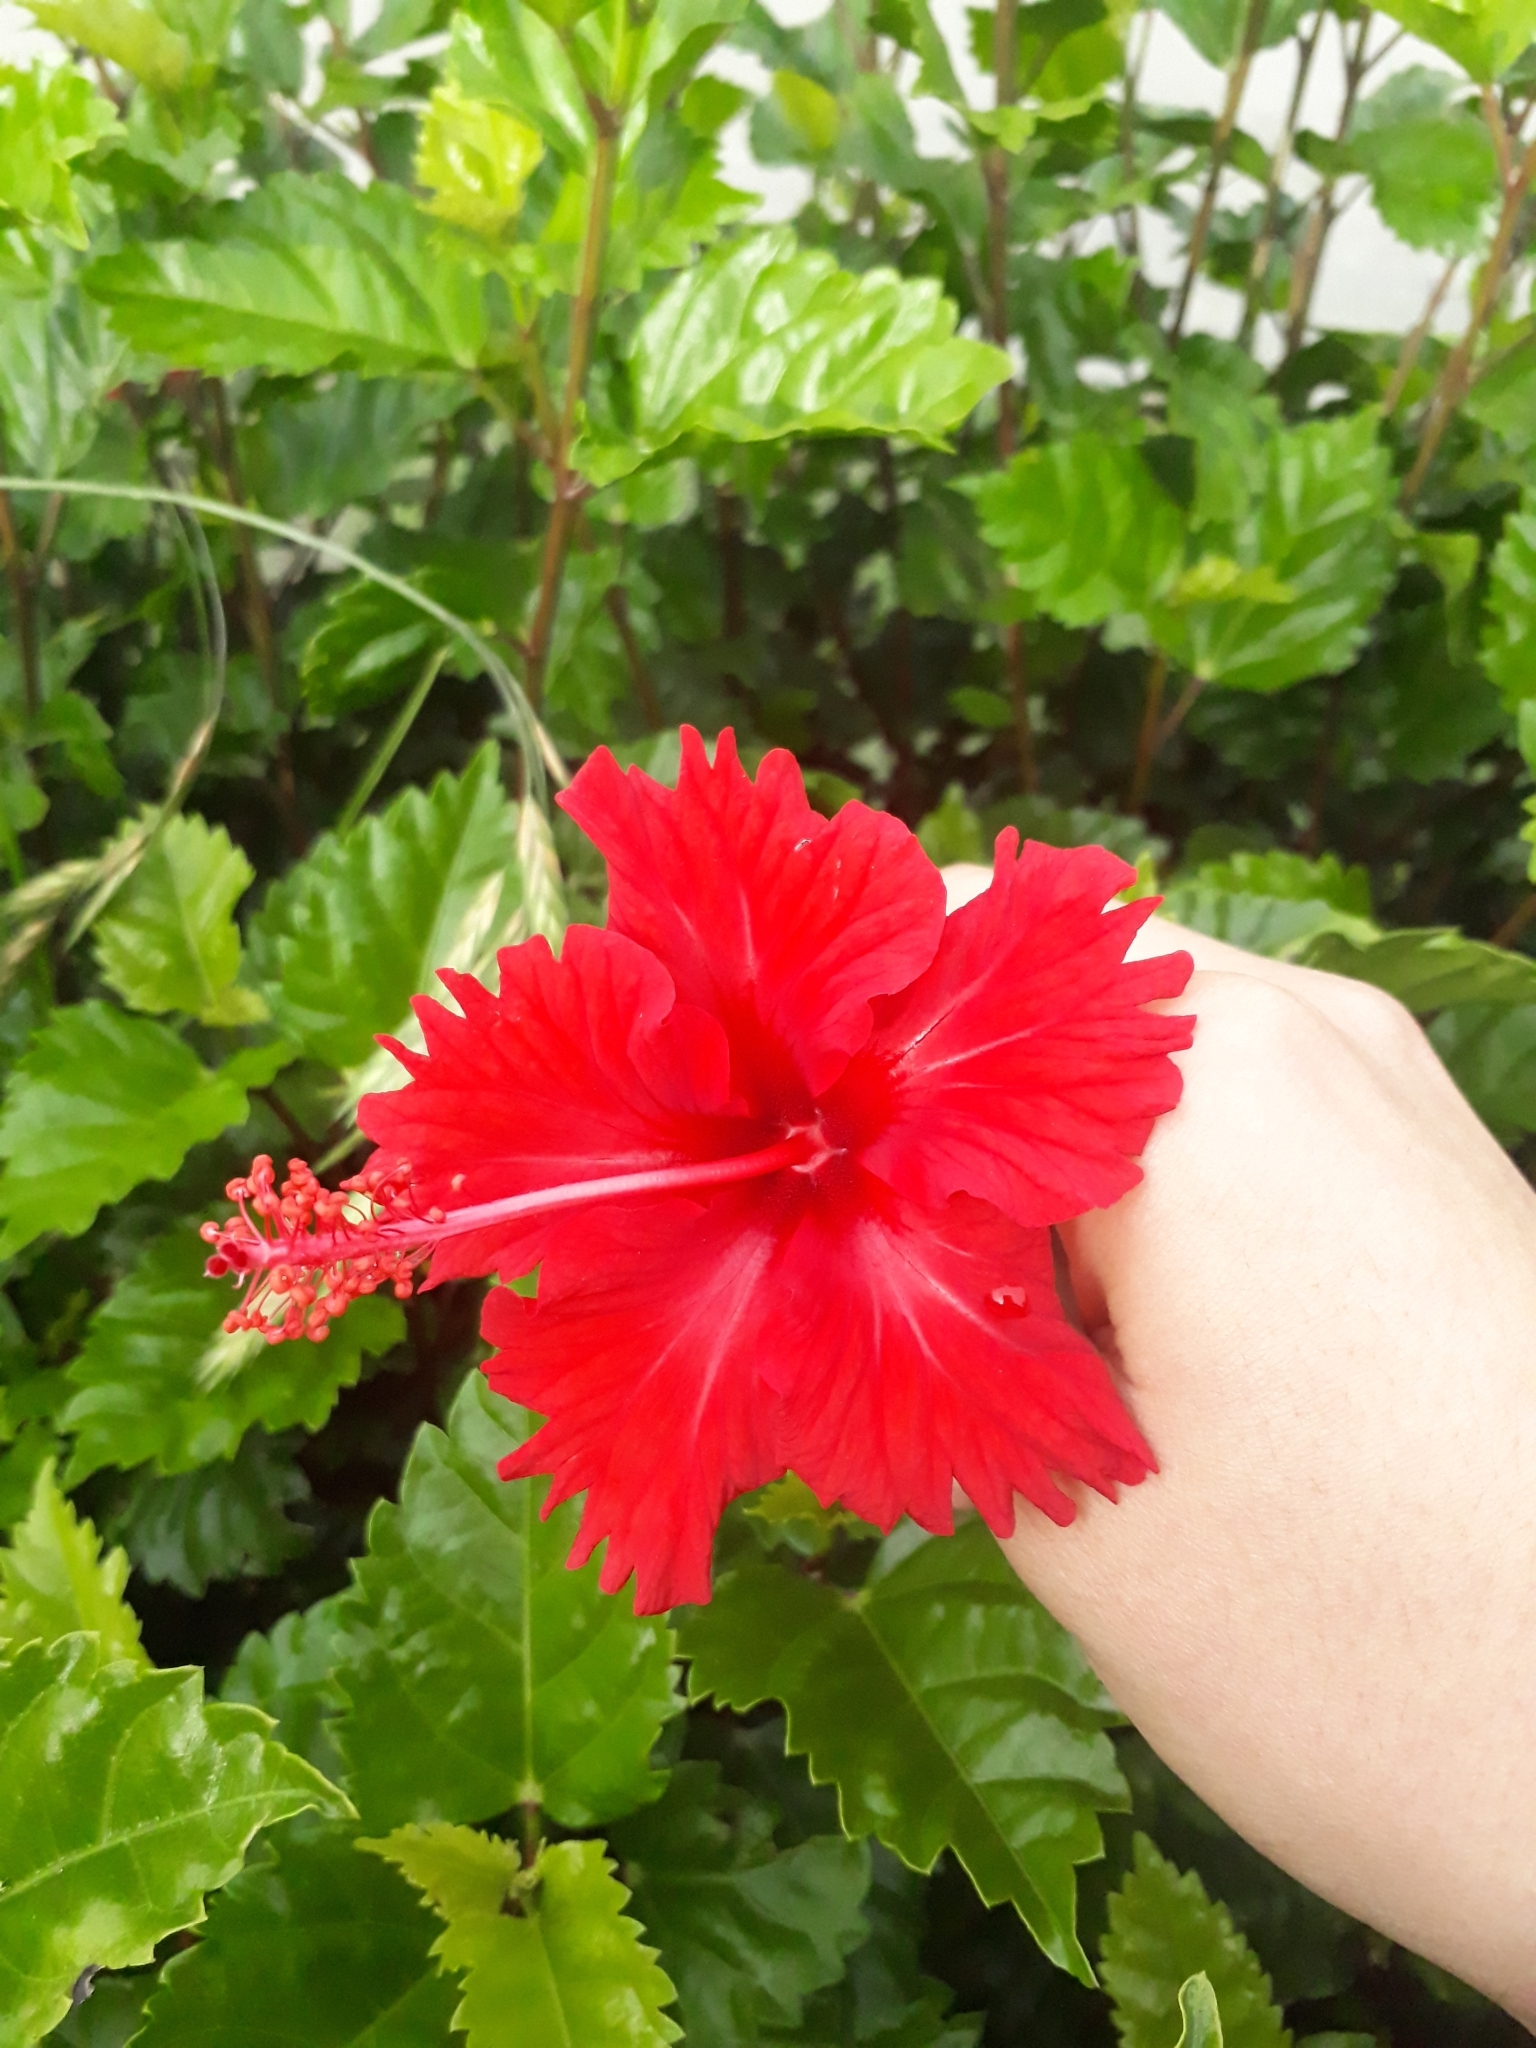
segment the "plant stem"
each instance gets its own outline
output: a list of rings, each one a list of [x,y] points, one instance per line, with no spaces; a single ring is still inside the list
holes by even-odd
[[[1532,889],[1512,913],[1492,935],[1491,943],[1505,947],[1511,947],[1514,941],[1536,918],[1536,889]]]
[[[1536,170],[1536,138],[1515,161],[1512,138],[1505,129],[1497,95],[1487,86],[1482,96],[1484,114],[1495,139],[1501,165],[1501,210],[1489,254],[1480,272],[1467,328],[1445,361],[1431,398],[1415,459],[1403,483],[1400,501],[1406,511],[1417,497],[1451,417],[1465,394],[1472,356],[1495,307],[1511,255],[1517,225]]]
[[[1404,339],[1394,371],[1382,399],[1382,417],[1389,418],[1399,403],[1409,381],[1437,313],[1462,259],[1459,255],[1449,261],[1432,291],[1421,319]]]
[[[1144,803],[1159,739],[1159,726],[1168,670],[1167,655],[1158,649],[1154,655],[1147,672],[1143,712],[1138,735],[1133,773],[1127,796],[1127,807],[1130,813],[1139,814]]]
[[[1240,51],[1228,75],[1224,103],[1212,137],[1210,165],[1188,245],[1186,268],[1169,333],[1170,341],[1176,343],[1181,336],[1205,248],[1227,154],[1251,68],[1262,34],[1269,0],[1250,0]]]
[[[664,723],[655,687],[634,629],[625,589],[616,583],[605,594],[605,603],[619,636],[637,703],[650,731],[659,731]]]
[[[592,179],[578,292],[572,308],[570,346],[562,408],[551,459],[555,496],[542,554],[539,593],[527,645],[525,690],[535,710],[539,708],[563,575],[576,516],[584,487],[569,465],[596,325],[617,155],[619,124],[615,112],[594,99],[588,101],[596,129]]]
[[[985,150],[982,166],[987,196],[989,305],[992,340],[1006,350],[1009,338],[1008,282],[1009,228],[1009,156],[999,143]],[[995,106],[999,110],[1015,104],[1018,96],[1017,59],[1017,0],[996,0],[993,43]],[[1017,439],[1016,396],[1011,375],[998,389],[999,414],[997,436],[999,460],[1005,464],[1014,452]]]
[[[1307,327],[1324,245],[1335,215],[1336,177],[1326,177],[1310,205],[1300,245],[1293,266],[1287,309],[1286,360],[1298,351]],[[1361,14],[1353,49],[1346,53],[1344,94],[1333,140],[1341,145],[1347,137],[1361,84],[1369,67],[1367,48],[1374,17],[1369,8]]]
[[[1122,173],[1128,185],[1134,183],[1136,172],[1135,149],[1135,113],[1141,78],[1150,44],[1153,21],[1151,8],[1143,6],[1144,26],[1135,58],[1130,57],[1130,32],[1128,28],[1126,42],[1127,59],[1123,75],[1119,122],[1119,138]],[[1123,253],[1139,264],[1141,252],[1138,211],[1134,202],[1117,214],[1117,222]]]
[[[41,660],[36,605],[36,589],[29,560],[21,545],[15,520],[13,503],[8,492],[0,489],[0,558],[12,598],[22,674],[25,711],[29,718],[35,716],[40,706],[42,693]]]
[[[1298,53],[1296,73],[1282,133],[1272,156],[1259,232],[1254,246],[1237,345],[1249,348],[1260,312],[1269,265],[1284,178],[1290,166],[1306,88],[1326,17],[1326,9],[1319,9],[1309,33],[1302,41]]]

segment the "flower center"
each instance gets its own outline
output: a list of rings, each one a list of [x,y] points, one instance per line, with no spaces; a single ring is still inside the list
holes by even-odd
[[[205,1222],[199,1234],[213,1249],[205,1270],[211,1279],[234,1273],[247,1288],[243,1303],[223,1319],[226,1332],[259,1331],[272,1343],[303,1336],[319,1342],[349,1302],[387,1285],[399,1300],[415,1291],[414,1270],[443,1240],[601,1200],[718,1187],[790,1170],[813,1178],[841,1152],[828,1140],[819,1120],[796,1127],[774,1144],[743,1155],[570,1182],[446,1211],[417,1205],[408,1164],[391,1170],[375,1166],[328,1190],[303,1160],[290,1160],[288,1177],[279,1188],[270,1156],[259,1155],[247,1176],[229,1182],[226,1192],[240,1213],[223,1223]]]

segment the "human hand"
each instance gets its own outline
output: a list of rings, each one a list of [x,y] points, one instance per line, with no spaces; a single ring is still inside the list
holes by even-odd
[[[1162,1472],[1112,1505],[1078,1488],[1079,1519],[1065,1532],[1024,1511],[1004,1550],[1027,1583],[1079,1638],[1114,1697],[1167,1763],[1256,1847],[1323,1896],[1474,1984],[1536,2028],[1536,1196],[1466,1104],[1407,1011],[1366,985],[1265,960],[1154,919],[1132,951],[1189,949],[1198,971],[1174,1008],[1199,1015],[1181,1106],[1158,1122],[1144,1157],[1146,1180],[1119,1203],[1062,1229],[1087,1331],[1110,1359]],[[952,903],[986,885],[986,870],[949,871]]]

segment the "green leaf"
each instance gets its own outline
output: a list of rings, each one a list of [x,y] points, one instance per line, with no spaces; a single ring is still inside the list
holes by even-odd
[[[65,41],[120,66],[141,82],[158,91],[172,91],[184,83],[192,61],[192,48],[186,37],[168,26],[157,12],[132,0],[24,0],[39,25],[52,31]]]
[[[112,447],[114,423],[121,432],[123,414],[108,403],[108,394],[124,375],[130,358],[122,340],[112,332],[103,310],[86,298],[69,276],[55,272],[28,295],[0,293],[0,417],[3,421],[9,459],[19,468],[41,475],[64,476],[77,469],[97,446]],[[136,459],[137,443],[128,459]]]
[[[1370,177],[1374,204],[1388,227],[1410,246],[1466,256],[1478,248],[1486,218],[1497,197],[1498,174],[1492,141],[1483,118],[1467,100],[1465,85],[1442,71],[1415,65],[1395,74],[1355,112],[1347,152],[1351,165]]]
[[[1154,642],[1199,679],[1267,693],[1309,676],[1337,673],[1354,660],[1391,578],[1394,557],[1389,524],[1392,490],[1391,466],[1371,410],[1336,418],[1312,422],[1274,435],[1264,447],[1249,507],[1228,525],[1208,525],[1201,534],[1206,551],[1227,556],[1244,570],[1268,570],[1275,586],[1258,598],[1239,589],[1174,605],[1155,596],[1145,615]]]
[[[1536,1003],[1513,1006],[1468,1003],[1445,1011],[1430,1025],[1430,1038],[1458,1086],[1491,1129],[1506,1143],[1518,1133],[1536,1130]]]
[[[931,861],[939,867],[954,862],[984,862],[988,855],[979,819],[966,800],[963,785],[954,783],[949,785],[940,804],[920,821],[915,829],[919,841]]]
[[[544,146],[538,132],[495,104],[469,96],[452,83],[434,90],[421,125],[415,168],[417,181],[432,194],[428,210],[483,237],[496,238],[521,212],[526,182],[542,155]]]
[[[221,1070],[210,1073],[187,1045],[161,1024],[119,1012],[95,1000],[55,1010],[11,1073],[0,1115],[0,1156],[6,1164],[0,1183],[0,1213],[6,1218],[0,1256],[10,1256],[50,1230],[74,1237],[88,1229],[102,1206],[116,1202],[145,1180],[168,1180],[178,1171],[189,1149],[246,1120],[246,1089],[272,1077],[260,1060],[238,1055]]]
[[[1201,2010],[1198,1999],[1186,2008],[1180,1994],[1197,1972],[1205,1977],[1210,2006],[1220,2005],[1219,2035],[1186,2032],[1186,2040],[1220,2039],[1226,2048],[1290,2048],[1291,2036],[1271,1998],[1270,1981],[1224,1907],[1209,1900],[1196,1872],[1180,1874],[1145,1835],[1137,1834],[1133,1869],[1108,1902],[1109,1926],[1101,1947],[1101,1974],[1113,2004],[1113,2019],[1122,2048],[1167,2048],[1182,2009],[1188,2030]]]
[[[690,1697],[713,1697],[737,1713],[775,1697],[788,1708],[788,1748],[808,1755],[813,1780],[837,1784],[843,1827],[852,1835],[875,1834],[915,1869],[929,1870],[944,1847],[955,1850],[987,1904],[1011,1899],[1050,1958],[1092,1983],[1092,1974],[1076,1936],[1074,1866],[1102,1853],[1097,1811],[1123,1809],[1129,1800],[1104,1728],[1113,1711],[1074,1643],[1022,1586],[979,1520],[949,1539],[913,1542],[918,1532],[902,1529],[883,1546],[864,1592],[854,1598],[766,1562],[750,1561],[720,1579],[711,1605],[688,1616],[680,1641],[691,1660]]]
[[[1208,63],[1227,70],[1239,56],[1250,17],[1249,0],[1162,0],[1162,9],[1181,30]],[[1304,0],[1272,0],[1263,18],[1259,47],[1269,47],[1290,37],[1306,9]]]
[[[311,1768],[267,1738],[265,1718],[247,1708],[203,1701],[200,1671],[146,1671],[128,1660],[105,1661],[94,1637],[72,1634],[50,1648],[30,1644],[0,1669],[0,2014],[0,2048],[27,2048],[69,2011],[71,1988],[87,1967],[121,1968],[149,1963],[159,1940],[203,1919],[203,1895],[232,1877],[257,1830],[310,1807],[334,1816],[347,1812],[344,1798]]]
[[[291,521],[333,513],[346,505],[380,496],[417,451],[428,428],[452,415],[469,395],[468,383],[454,378],[369,379],[343,374],[319,388],[305,385],[266,400],[258,413],[245,420],[237,436],[241,468],[251,497],[268,513]]]
[[[793,71],[781,70],[774,74],[771,89],[781,115],[811,155],[825,154],[835,146],[841,125],[841,117],[837,99],[814,80]]]
[[[1536,0],[1387,0],[1382,10],[1414,34],[1450,55],[1478,84],[1489,83],[1517,60],[1536,37]]]
[[[0,212],[8,210],[29,224],[51,230],[72,247],[85,248],[88,236],[74,187],[71,164],[90,151],[115,124],[117,116],[110,102],[77,72],[64,68],[51,72],[27,72],[0,66]]]
[[[679,2015],[688,2039],[751,2048],[762,2024],[797,2028],[807,1995],[840,1979],[846,1958],[868,1932],[860,1910],[870,1880],[868,1847],[839,1836],[816,1837],[776,1854],[771,1810],[721,1781],[717,1764],[684,1763],[674,1767],[667,1789],[656,1804],[612,1829],[609,1846],[623,1867],[637,1913],[676,1988]]]
[[[682,2035],[662,2009],[676,1994],[641,1937],[641,1928],[622,1911],[630,1895],[615,1878],[601,1841],[571,1841],[544,1848],[532,1869],[524,1872],[515,1846],[462,1828],[438,1824],[398,1829],[385,1840],[361,1844],[398,1865],[431,1902],[447,1925],[433,1952],[464,1977],[463,1997],[451,2024],[468,2035],[467,2048],[496,2048],[507,2039],[508,2016],[513,2014],[520,2048],[661,2048]]]
[[[791,231],[775,228],[714,250],[667,288],[642,319],[629,351],[634,409],[632,439],[623,443],[586,443],[582,464],[595,482],[611,481],[689,434],[751,443],[816,433],[889,433],[937,445],[1010,370],[1001,351],[954,336],[957,312],[932,280],[905,280],[881,268],[854,274],[840,269],[826,252],[799,248]]]
[[[135,2048],[270,2048],[445,2048],[457,1992],[432,1963],[430,1949],[440,1926],[398,1874],[375,1857],[360,1855],[349,1831],[329,1830],[308,1840],[286,1839],[276,1855],[243,1870],[211,1903],[205,1933],[195,1948],[172,1958],[150,2002],[148,2023]]]
[[[97,958],[103,977],[131,1008],[156,1014],[177,1010],[210,1025],[235,1026],[263,1020],[267,1009],[256,992],[236,987],[242,948],[232,909],[253,879],[253,869],[223,829],[184,812],[165,821],[125,885],[93,927]]]
[[[90,1630],[97,1636],[104,1660],[123,1659],[142,1665],[148,1662],[140,1645],[138,1620],[123,1598],[130,1563],[121,1548],[103,1554],[93,1523],[80,1519],[55,1482],[53,1461],[48,1459],[38,1473],[27,1515],[12,1533],[10,1547],[0,1550],[0,1639],[9,1655],[23,1644],[37,1642],[49,1647],[68,1635]]]
[[[232,1300],[229,1289],[204,1277],[207,1249],[189,1224],[147,1245],[129,1274],[91,1318],[80,1350],[66,1370],[73,1392],[62,1421],[76,1438],[68,1475],[72,1487],[104,1466],[130,1467],[149,1462],[161,1473],[176,1474],[232,1457],[253,1425],[272,1431],[298,1426],[317,1431],[327,1419],[342,1388],[358,1382],[364,1354],[380,1356],[401,1339],[404,1320],[396,1303],[374,1296],[358,1301],[334,1324],[323,1344],[268,1345],[259,1332],[225,1333],[221,1326]]]
[[[143,2024],[144,2004],[150,1988],[150,1979],[140,1974],[121,1976],[93,1976],[83,2002],[47,2037],[51,2048],[128,2048]]]
[[[1510,709],[1516,709],[1522,701],[1536,695],[1536,486],[1527,486],[1518,511],[1507,519],[1502,537],[1492,557],[1487,600],[1487,621],[1480,650],[1483,665]]]
[[[1216,1997],[1208,1977],[1202,1971],[1187,1980],[1180,1988],[1178,2000],[1179,2010],[1183,2023],[1178,2048],[1224,2048],[1224,2034]]]
[[[1140,612],[1177,574],[1182,561],[1183,525],[1178,509],[1159,486],[1136,447],[1095,433],[1082,433],[1026,451],[999,474],[986,478],[976,491],[983,535],[1002,555],[1015,582],[1047,613],[1069,626],[1098,625],[1114,615]]]
[[[783,1542],[802,1556],[823,1556],[830,1549],[839,1531],[847,1531],[858,1537],[873,1538],[880,1532],[843,1507],[823,1507],[809,1486],[795,1475],[790,1474],[764,1487],[744,1505],[743,1512],[751,1520],[765,1548],[772,1549]]]
[[[1462,404],[1468,417],[1497,434],[1512,454],[1526,457],[1536,445],[1536,329],[1506,349],[1502,349],[1481,367]]]
[[[568,1502],[540,1521],[546,1483],[499,1481],[496,1462],[523,1440],[523,1416],[472,1373],[454,1404],[447,1434],[429,1426],[419,1431],[401,1483],[399,1504],[380,1502],[369,1521],[368,1554],[354,1565],[357,1583],[340,1617],[354,1639],[338,1674],[350,1705],[336,1730],[350,1767],[349,1785],[369,1827],[385,1827],[409,1819],[481,1820],[524,1802],[540,1805],[566,1827],[587,1827],[656,1798],[664,1783],[648,1762],[660,1728],[679,1705],[672,1688],[669,1632],[598,1592],[596,1559],[575,1573],[565,1568],[580,1509]]]
[[[114,325],[136,348],[217,374],[249,367],[300,375],[343,363],[367,376],[473,366],[486,342],[480,279],[444,249],[444,233],[401,187],[380,180],[363,192],[339,174],[279,174],[265,181],[250,197],[214,215],[215,235],[205,242],[147,242],[99,259],[86,273],[87,288],[111,309]]]
[[[258,1431],[250,1433],[232,1459],[166,1478],[148,1472],[135,1475],[126,1498],[113,1512],[110,1532],[123,1541],[135,1568],[149,1584],[172,1584],[191,1598],[201,1598],[211,1581],[270,1576],[309,1545],[310,1532],[290,1521],[284,1509],[310,1498],[310,1486],[290,1456]]]
[[[1418,1015],[1461,1004],[1520,1005],[1536,1001],[1536,958],[1467,937],[1454,929],[1393,930],[1362,946],[1337,933],[1324,933],[1301,954],[1304,964],[1359,979],[1386,990]]]
[[[274,1720],[276,1738],[327,1777],[339,1781],[346,1767],[329,1734],[329,1719],[346,1704],[334,1674],[342,1659],[344,1595],[334,1595],[305,1610],[284,1615],[267,1635],[247,1635],[221,1687],[223,1698],[258,1707]]]
[[[282,1029],[311,1056],[341,1070],[368,1060],[378,1032],[392,1030],[413,1046],[422,1042],[409,1008],[411,996],[432,990],[439,967],[484,974],[499,947],[518,937],[517,813],[501,787],[499,748],[488,743],[460,777],[442,773],[428,790],[407,787],[380,815],[366,817],[344,835],[327,834],[270,892],[249,933],[252,961]],[[400,1085],[399,1067],[387,1054],[374,1063],[378,1086]]]
[[[1336,933],[1359,945],[1372,945],[1380,935],[1370,915],[1369,881],[1364,869],[1344,869],[1333,855],[1314,861],[1285,850],[1261,853],[1238,851],[1228,861],[1203,863],[1189,882],[1175,882],[1164,893],[1163,914],[1182,926],[1274,958],[1310,957],[1311,944],[1321,933]]]

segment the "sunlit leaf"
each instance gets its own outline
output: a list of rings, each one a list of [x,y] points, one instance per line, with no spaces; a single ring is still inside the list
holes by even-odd
[[[1418,37],[1446,53],[1479,83],[1489,83],[1518,59],[1536,37],[1536,0],[1387,0],[1382,10]]]
[[[520,2048],[658,2048],[681,2038],[681,2031],[663,2010],[676,1996],[637,1923],[623,1911],[630,1895],[614,1877],[601,1841],[570,1841],[544,1848],[532,1868],[524,1870],[516,1846],[463,1828],[436,1824],[401,1828],[384,1840],[365,1845],[401,1868],[447,1923],[433,1951],[463,1978],[463,1995],[452,2024],[467,2035],[467,2048],[501,2048],[509,2014],[515,2014]]]
[[[208,1251],[190,1223],[153,1242],[90,1320],[81,1349],[66,1370],[73,1391],[63,1422],[76,1436],[68,1474],[72,1486],[106,1465],[127,1468],[147,1463],[166,1475],[233,1458],[249,1429],[321,1428],[341,1391],[359,1379],[364,1355],[380,1356],[399,1341],[404,1326],[397,1303],[374,1296],[359,1301],[332,1326],[324,1342],[269,1346],[258,1332],[225,1333],[221,1326],[234,1295],[203,1276]]]
[[[69,2011],[71,1989],[87,1966],[118,1968],[149,1963],[160,1940],[203,1919],[203,1895],[232,1877],[257,1830],[309,1807],[340,1815],[346,1802],[320,1775],[267,1737],[265,1719],[250,1708],[203,1702],[200,1671],[149,1671],[128,1660],[105,1661],[93,1636],[71,1634],[51,1648],[30,1644],[0,1670],[0,2048],[28,2048]]]
[[[1101,1975],[1113,2003],[1113,2017],[1122,2048],[1169,2048],[1182,2008],[1188,2042],[1219,2041],[1227,2048],[1290,2048],[1291,2036],[1272,2000],[1269,1979],[1224,1907],[1209,1900],[1196,1872],[1180,1873],[1143,1834],[1136,1837],[1134,1868],[1109,1900],[1109,1927],[1101,1947]],[[1198,1972],[1207,1980],[1206,1998],[1182,2005],[1181,1992]],[[1210,2034],[1212,2007],[1219,2005],[1218,2033]]]
[[[1359,107],[1352,122],[1348,147],[1350,163],[1370,176],[1373,202],[1388,227],[1410,246],[1461,255],[1473,253],[1497,193],[1497,168],[1492,140],[1481,114],[1466,102],[1466,87],[1445,72],[1415,65],[1395,74]]]
[[[421,128],[416,159],[416,179],[431,192],[430,211],[485,237],[497,237],[521,212],[526,181],[544,151],[539,133],[499,106],[472,98],[450,83],[432,94]]]
[[[340,2048],[444,2048],[458,1992],[431,1960],[430,1949],[440,1925],[399,1875],[375,1857],[360,1854],[350,1832],[337,1829],[306,1840],[287,1839],[277,1853],[247,1867],[211,1903],[206,1927],[196,1947],[172,1959],[155,1991],[139,2048]]]
[[[569,1502],[541,1521],[544,1482],[498,1480],[495,1464],[522,1440],[522,1413],[493,1394],[475,1372],[456,1399],[447,1434],[428,1426],[418,1434],[395,1503],[380,1502],[369,1523],[367,1555],[355,1564],[357,1586],[340,1616],[352,1636],[338,1676],[350,1704],[336,1731],[349,1763],[349,1787],[370,1829],[410,1820],[478,1820],[501,1813],[521,1801],[537,1803],[566,1826],[585,1827],[646,1804],[663,1788],[649,1756],[662,1723],[675,1711],[668,1630],[597,1591],[598,1560],[573,1573],[565,1568],[580,1507]]]
[[[262,1020],[267,1010],[256,992],[236,987],[242,949],[232,910],[253,879],[252,867],[223,829],[184,812],[166,821],[92,932],[102,976],[131,1008],[155,1014],[178,1010],[212,1025],[238,1025]]]
[[[939,442],[1009,370],[1005,356],[986,345],[955,337],[956,309],[930,280],[905,280],[884,269],[849,274],[822,252],[797,249],[790,233],[772,229],[713,252],[665,290],[640,323],[630,353],[635,422],[630,443],[590,443],[585,465],[595,481],[609,481],[687,435],[721,436],[746,443],[817,432],[890,433]]]
[[[1112,1710],[1073,1642],[1023,1588],[979,1520],[952,1538],[916,1542],[907,1530],[888,1540],[859,1601],[765,1561],[748,1561],[719,1579],[711,1606],[690,1614],[680,1636],[690,1667],[690,1694],[744,1712],[768,1697],[786,1703],[789,1749],[807,1754],[813,1779],[837,1784],[843,1825],[852,1835],[875,1834],[916,1869],[929,1869],[943,1848],[953,1848],[988,1904],[1011,1899],[1051,1958],[1092,1982],[1076,1933],[1074,1867],[1102,1850],[1097,1814],[1129,1803],[1104,1726]]]
[[[119,65],[144,84],[160,90],[172,90],[184,82],[192,61],[192,49],[187,37],[169,26],[161,14],[136,0],[24,0],[39,25],[53,31],[66,42]]]
[[[9,210],[31,225],[53,229],[69,245],[83,249],[89,240],[73,184],[71,165],[90,152],[116,122],[112,104],[81,75],[67,68],[48,73],[0,68],[0,212]]]
[[[100,259],[87,272],[88,289],[111,309],[114,324],[136,347],[186,365],[221,373],[247,367],[302,374],[339,363],[372,376],[473,365],[487,338],[480,280],[468,267],[447,261],[436,237],[443,233],[401,187],[381,181],[362,191],[337,174],[282,174],[267,179],[251,196],[214,215],[208,241],[146,242]]]
[[[49,1647],[66,1636],[85,1630],[96,1634],[103,1658],[147,1662],[139,1640],[139,1622],[123,1597],[130,1562],[120,1548],[104,1554],[92,1522],[78,1517],[70,1501],[59,1491],[50,1459],[38,1473],[27,1515],[12,1532],[9,1548],[0,1549],[0,1640],[7,1654],[32,1641]]]

